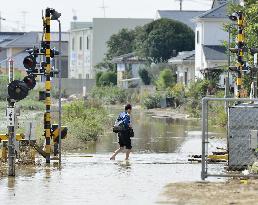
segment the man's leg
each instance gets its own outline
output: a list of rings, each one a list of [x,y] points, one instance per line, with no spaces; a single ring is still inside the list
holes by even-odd
[[[126,149],[126,159],[124,160],[128,160],[129,158],[129,154],[130,156],[131,149]]]
[[[111,160],[115,160],[116,155],[120,152],[123,151],[124,147],[120,147],[120,148],[116,150],[110,159]]]

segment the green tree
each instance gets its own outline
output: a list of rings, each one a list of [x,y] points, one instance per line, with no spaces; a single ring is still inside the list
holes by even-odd
[[[136,34],[137,32],[137,37],[135,41],[136,50],[139,55],[148,59],[152,62],[157,63],[161,62],[165,62],[175,54],[175,52],[194,50],[194,38],[195,40],[194,32],[186,25],[180,22],[172,20],[166,19],[159,19],[157,20],[145,25],[143,28],[138,28]]]
[[[176,79],[175,75],[172,71],[171,69],[165,69],[161,71],[158,79],[156,83],[159,89],[166,89],[171,86],[176,84]]]
[[[98,82],[100,86],[109,86],[116,85],[117,83],[117,74],[115,72],[109,71],[105,71],[107,72],[103,72],[99,78]]]
[[[139,75],[141,79],[145,86],[146,85],[150,85],[151,81],[151,78],[147,69],[143,68],[139,70]]]
[[[121,29],[117,34],[113,34],[107,42],[108,51],[107,51],[106,55],[107,59],[112,60],[114,57],[129,53],[133,52],[134,48],[134,42],[136,35],[136,34],[135,30],[123,29]]]

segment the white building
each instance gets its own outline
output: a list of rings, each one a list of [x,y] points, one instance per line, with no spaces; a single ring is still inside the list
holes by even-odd
[[[195,76],[198,78],[203,78],[205,72],[210,71],[216,69],[220,69],[227,65],[227,61],[226,48],[222,45],[224,41],[228,39],[228,33],[224,30],[223,25],[229,21],[227,14],[227,3],[224,1],[220,1],[214,0],[212,9],[195,18],[194,20],[196,23],[195,48]]]
[[[69,51],[70,55],[69,62],[69,78],[93,79],[95,76],[94,67],[103,60],[105,55],[107,51],[107,47],[106,43],[112,35],[118,33],[121,29],[125,28],[129,29],[133,29],[138,26],[142,26],[154,20],[152,19],[118,18],[94,18],[92,23],[82,22],[73,22],[71,25],[70,38]]]
[[[71,25],[70,37],[69,42],[69,78],[88,79],[92,79],[93,77],[92,61],[91,57],[92,51],[92,42],[93,34],[92,23],[90,22],[73,22]]]

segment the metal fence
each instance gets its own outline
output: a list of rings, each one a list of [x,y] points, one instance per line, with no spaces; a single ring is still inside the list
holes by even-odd
[[[211,98],[207,97],[202,99],[202,168],[201,177],[203,180],[208,177],[254,177],[258,178],[258,172],[253,169],[258,163],[258,99],[251,99],[221,98]],[[226,129],[220,132],[219,128],[213,125],[217,125],[220,123],[224,123]],[[212,122],[216,121],[216,123]]]

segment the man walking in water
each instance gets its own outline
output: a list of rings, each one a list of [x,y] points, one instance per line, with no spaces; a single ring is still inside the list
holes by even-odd
[[[119,141],[118,142],[120,146],[120,148],[116,150],[110,159],[111,160],[115,160],[116,155],[120,152],[124,150],[125,147],[126,151],[126,156],[125,160],[127,160],[129,159],[129,155],[132,149],[130,135],[130,130],[132,129],[130,115],[132,111],[132,106],[129,104],[128,103],[125,107],[125,111],[119,114],[117,121],[122,121],[123,125],[125,129],[122,131],[118,133],[118,137]]]

